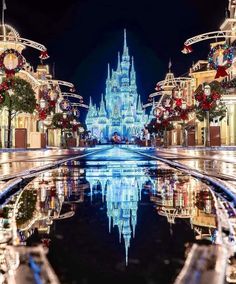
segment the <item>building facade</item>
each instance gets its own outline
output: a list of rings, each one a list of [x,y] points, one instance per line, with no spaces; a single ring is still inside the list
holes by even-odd
[[[118,62],[116,71],[112,70],[110,73],[110,67],[108,63],[108,73],[106,83],[105,96],[101,95],[101,101],[98,109],[92,102],[92,99],[90,98],[89,110],[86,119],[86,123],[88,130],[90,130],[93,136],[97,137],[98,139],[106,141],[110,139],[114,132],[116,132],[124,139],[130,139],[140,133],[144,126],[148,122],[148,117],[142,107],[140,96],[137,92],[136,77],[136,73],[134,67],[134,60],[130,58],[129,51],[126,39],[126,31],[124,31],[124,40],[123,53],[121,58],[118,52]]]

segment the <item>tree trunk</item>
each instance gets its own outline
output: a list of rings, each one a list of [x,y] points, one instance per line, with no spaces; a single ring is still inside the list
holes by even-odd
[[[8,110],[8,125],[7,140],[7,148],[10,148],[11,146],[11,125],[12,117],[11,119],[12,112],[10,108]]]

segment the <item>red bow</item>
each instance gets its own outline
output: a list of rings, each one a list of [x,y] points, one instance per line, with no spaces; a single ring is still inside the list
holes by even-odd
[[[191,46],[192,45],[184,45],[183,50],[182,48],[182,53],[187,54],[192,52],[193,50]]]
[[[48,59],[49,57],[48,52],[47,54],[47,50],[43,50],[45,51],[41,51],[41,53],[39,57],[41,59]]]
[[[215,74],[215,79],[219,78],[220,77],[224,77],[228,75],[228,73],[226,71],[226,67],[224,66],[218,66],[216,76]]]

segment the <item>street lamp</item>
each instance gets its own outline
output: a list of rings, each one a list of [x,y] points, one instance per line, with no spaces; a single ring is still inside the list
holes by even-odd
[[[210,109],[206,110],[206,125],[205,130],[204,145],[205,147],[209,147],[210,145],[210,114],[209,110]],[[210,85],[205,85],[204,88],[204,94],[208,97],[209,97],[211,93],[211,89]]]
[[[43,98],[41,98],[39,102],[40,106],[41,109],[45,109],[46,107],[46,100]]]

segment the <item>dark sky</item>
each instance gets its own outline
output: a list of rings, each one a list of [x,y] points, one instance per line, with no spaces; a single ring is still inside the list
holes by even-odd
[[[194,53],[185,55],[180,52],[186,39],[200,33],[217,30],[225,17],[225,9],[228,4],[228,0],[147,0],[143,1],[127,0],[63,0],[59,1],[49,0],[34,1],[30,0],[6,0],[6,22],[14,26],[22,37],[34,40],[47,46],[51,58],[45,61],[50,64],[55,63],[55,72],[56,78],[72,82],[76,85],[77,92],[83,96],[87,102],[90,95],[98,102],[102,91],[104,93],[107,68],[107,62],[111,63],[112,67],[116,68],[118,51],[122,51],[123,41],[123,29],[127,28],[127,38],[130,54],[134,56],[137,76],[138,91],[145,102],[159,80],[162,80],[166,73],[169,59],[171,56],[173,71],[177,77],[187,72],[193,61],[206,58],[209,50],[209,42],[194,44]],[[38,53],[29,48],[23,54],[36,65]]]

